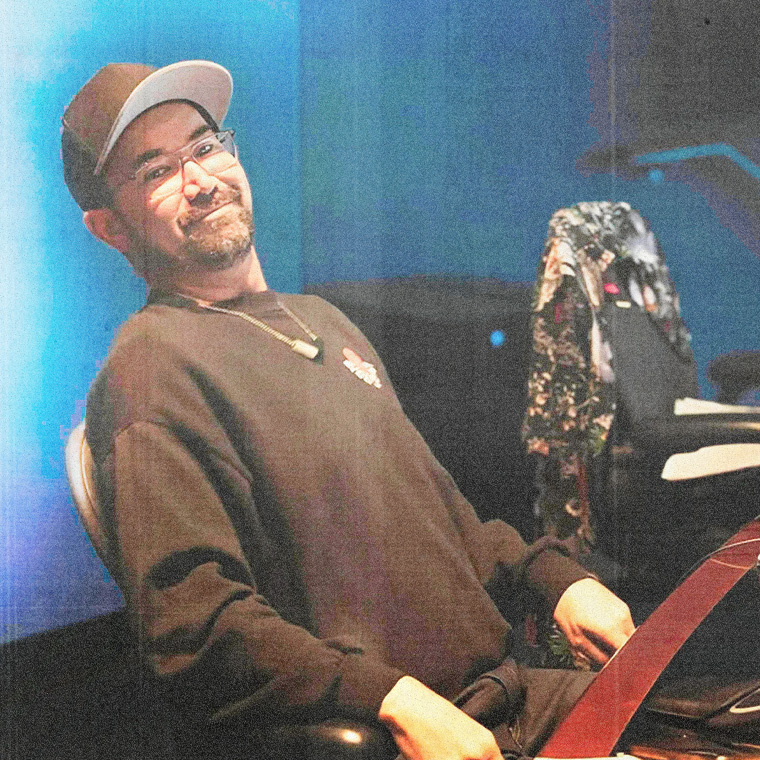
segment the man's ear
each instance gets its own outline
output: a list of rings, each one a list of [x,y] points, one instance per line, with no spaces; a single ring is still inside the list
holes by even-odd
[[[116,215],[112,209],[106,208],[93,209],[83,212],[83,221],[88,230],[97,238],[125,255],[129,253],[131,246],[131,239],[128,229],[122,220]]]

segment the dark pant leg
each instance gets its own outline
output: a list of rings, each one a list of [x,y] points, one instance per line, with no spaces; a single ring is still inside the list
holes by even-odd
[[[596,674],[571,670],[523,669],[526,691],[524,707],[511,726],[500,726],[493,732],[505,751],[514,751],[515,743],[522,754],[531,757],[539,754],[540,749],[557,725],[567,714]]]

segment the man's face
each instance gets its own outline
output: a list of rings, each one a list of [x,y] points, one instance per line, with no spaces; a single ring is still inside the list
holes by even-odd
[[[116,188],[113,212],[128,231],[129,246],[124,252],[143,274],[169,268],[219,270],[231,267],[251,252],[253,230],[251,193],[244,171],[236,160],[222,171],[211,174],[192,160],[185,162],[180,172],[158,188],[148,189],[137,180],[127,180],[145,161],[179,150],[212,131],[198,111],[186,102],[168,102],[152,108],[130,124],[119,139],[107,163],[105,174],[107,183]]]

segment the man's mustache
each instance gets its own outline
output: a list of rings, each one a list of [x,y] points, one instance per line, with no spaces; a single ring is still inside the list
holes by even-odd
[[[227,187],[225,188],[217,188],[215,192],[203,194],[204,197],[198,196],[194,199],[192,207],[178,218],[178,225],[183,231],[187,231],[191,226],[222,206],[232,203],[240,203],[241,199],[241,192],[234,188]]]

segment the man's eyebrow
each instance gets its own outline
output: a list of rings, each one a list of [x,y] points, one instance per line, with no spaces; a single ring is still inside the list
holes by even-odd
[[[163,150],[159,148],[154,148],[143,152],[136,157],[132,163],[132,168],[135,172],[143,165],[154,158],[163,154]],[[213,131],[211,126],[207,124],[203,124],[197,128],[189,135],[187,144],[191,143],[206,133]]]
[[[211,125],[207,124],[203,124],[191,133],[189,139],[189,143],[200,137],[206,133],[212,131]]]

